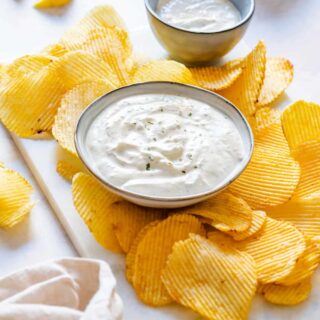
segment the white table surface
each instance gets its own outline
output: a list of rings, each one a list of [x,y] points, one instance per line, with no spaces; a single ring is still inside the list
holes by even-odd
[[[257,6],[254,18],[244,39],[249,46],[253,47],[259,39],[264,39],[268,48],[269,55],[281,55],[290,58],[295,66],[295,79],[289,90],[291,100],[302,99],[310,100],[320,103],[319,87],[320,71],[319,53],[320,47],[319,39],[320,29],[320,0],[257,0]],[[32,177],[22,158],[6,130],[0,126],[0,161],[4,162],[8,167],[18,170],[31,182],[35,189],[34,198],[38,200],[38,204],[28,219],[13,229],[4,231],[0,229],[0,276],[32,263],[64,256],[77,256],[76,252],[65,233]],[[33,0],[1,0],[0,11],[0,63],[5,62],[29,52],[30,44],[23,36],[23,27],[18,20],[8,22],[5,18],[7,10],[17,10],[17,6],[31,6]],[[38,13],[28,22],[37,24],[46,23],[46,14]],[[34,43],[34,51],[55,40],[50,38],[50,33],[46,44]],[[72,14],[70,14],[70,24],[72,24]],[[127,6],[123,5],[121,9],[125,10]],[[123,2],[136,0],[121,0]],[[124,11],[119,13],[125,15]]]

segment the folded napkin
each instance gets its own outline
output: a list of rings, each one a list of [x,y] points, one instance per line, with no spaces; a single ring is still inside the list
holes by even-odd
[[[0,320],[77,320],[118,320],[122,319],[122,302],[115,290],[116,281],[108,264],[102,261],[77,258],[63,259],[28,267],[22,270],[0,279]]]

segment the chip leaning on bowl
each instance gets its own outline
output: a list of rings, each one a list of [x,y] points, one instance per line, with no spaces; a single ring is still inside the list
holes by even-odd
[[[52,132],[59,145],[71,155],[60,172],[72,181],[72,194],[75,207],[97,241],[107,250],[126,254],[126,276],[142,302],[156,307],[176,302],[209,319],[248,319],[253,296],[260,294],[271,303],[289,305],[300,303],[309,297],[312,285],[312,277],[319,264],[318,238],[320,233],[320,186],[318,182],[320,171],[320,105],[300,100],[281,112],[274,108],[278,98],[292,81],[293,67],[287,59],[266,57],[266,47],[262,41],[247,55],[220,67],[199,67],[189,68],[177,62],[164,60],[142,63],[134,58],[132,46],[123,22],[111,7],[98,7],[65,34],[61,41],[36,54],[23,57],[1,68],[0,119],[7,128],[21,137],[34,138],[41,132]],[[74,143],[75,127],[82,111],[97,98],[117,88],[142,81],[172,81],[194,85],[214,91],[231,101],[244,114],[254,134],[255,142],[252,159],[246,169],[232,185],[217,195],[195,205],[173,210],[156,209],[137,206],[112,193],[73,161],[79,161]]]

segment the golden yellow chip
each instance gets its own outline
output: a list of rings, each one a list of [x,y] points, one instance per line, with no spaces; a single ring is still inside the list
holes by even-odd
[[[58,58],[64,55],[69,52],[62,44],[56,43],[57,44],[50,45],[45,48],[42,50],[42,54],[43,54],[47,56],[56,57]]]
[[[299,283],[306,279],[311,277],[314,272],[319,265],[320,261],[320,251],[317,242],[311,239],[306,238],[306,249],[298,259],[294,268],[292,272],[288,276],[281,280],[276,283],[285,286],[291,286]]]
[[[29,200],[32,193],[32,186],[18,173],[12,170],[5,168],[1,163],[0,170],[0,228],[10,228],[14,226],[23,220],[28,215],[35,204]]]
[[[61,106],[58,110],[52,130],[53,135],[61,147],[73,154],[77,155],[74,143],[74,136],[77,123],[82,112],[87,107],[96,99],[106,93],[112,90],[109,84],[102,80],[96,80],[98,81],[87,82],[80,84],[69,91],[62,97]]]
[[[320,134],[320,105],[314,103],[302,101],[298,101],[293,104],[284,110],[281,119],[284,132],[289,144],[291,150],[293,150],[305,141],[319,138]]]
[[[110,204],[120,199],[118,196],[110,192],[98,182],[95,178],[83,173],[79,173],[73,178],[72,185],[72,193],[74,205],[77,211],[99,244],[109,250],[116,252],[123,252],[114,233],[112,225],[111,215],[112,213],[109,209]]]
[[[57,173],[68,181],[71,182],[74,176],[78,173],[82,171],[76,166],[68,162],[63,160],[59,160],[57,163],[56,169]]]
[[[197,215],[212,219],[211,225],[217,229],[224,232],[233,231],[237,231],[239,232],[247,230],[250,226],[253,212],[246,202],[242,199],[235,196],[229,193],[221,193],[209,199],[196,205],[178,210],[184,213]]]
[[[309,278],[295,285],[289,286],[284,286],[273,284],[262,285],[259,289],[258,292],[262,294],[267,301],[274,304],[285,305],[295,305],[300,303],[306,300],[310,293],[312,288],[311,279]]]
[[[269,126],[275,124],[280,124],[281,122],[280,117],[281,119],[281,113],[279,110],[266,107],[258,109],[255,115],[256,123],[256,128],[257,132],[264,129]]]
[[[242,72],[242,67],[234,68],[230,68],[227,66],[218,67],[214,67],[208,66],[210,67],[197,67],[189,68],[194,78],[200,86],[208,90],[215,91],[225,89],[231,86],[238,78]]]
[[[177,242],[174,246],[172,254],[169,257],[162,274],[162,280],[171,297],[177,302],[197,312],[206,319],[233,320],[247,319],[250,308],[257,286],[257,278],[254,259],[248,254],[234,249],[225,249],[217,245],[198,235],[191,235],[189,239]]]
[[[285,91],[292,81],[293,77],[294,69],[292,64],[289,60],[282,58],[268,58],[266,63],[265,76],[263,83],[257,103],[257,107],[263,107],[270,104],[280,97],[283,92]]]
[[[12,80],[0,89],[0,118],[4,125],[11,131],[21,137],[30,137],[45,131],[50,131],[52,127],[57,109],[60,103],[61,97],[66,92],[64,85],[60,80],[56,71],[49,67],[45,67],[37,73],[28,74]]]
[[[164,60],[159,60],[157,61],[153,61],[139,67],[134,74],[132,80],[133,83],[137,83],[149,81],[165,81],[178,82],[186,84],[192,84],[192,85],[196,84],[191,72],[187,67],[180,63],[174,61]]]
[[[240,63],[243,67],[243,71],[236,81],[228,88],[219,92],[223,96],[232,102],[235,106],[239,108],[247,118],[254,115],[256,108],[256,103],[259,96],[260,92],[263,82],[265,72],[266,58],[266,50],[265,46],[263,42],[259,42],[253,51]]]
[[[133,275],[134,275],[135,259],[138,246],[140,242],[147,233],[150,228],[152,228],[157,225],[160,221],[161,220],[156,220],[143,227],[134,239],[126,256],[126,277],[129,282],[132,283]]]
[[[133,241],[141,230],[143,228],[148,224],[155,220],[160,220],[166,217],[164,210],[158,209],[149,208],[138,206],[126,201],[117,201],[110,205],[109,209],[112,213],[112,217],[111,217],[113,229],[120,245],[123,250],[126,254],[129,250]]]
[[[251,224],[250,226],[247,230],[240,232],[230,231],[226,233],[231,236],[234,240],[239,241],[243,240],[252,236],[258,232],[263,226],[265,222],[266,218],[266,213],[263,211],[253,211]]]
[[[86,52],[82,51],[71,51],[63,56],[57,60],[52,64],[52,69],[56,70],[57,73],[67,89],[71,89],[75,86],[84,82],[87,82],[103,80],[108,84],[110,88],[115,88],[120,85],[119,81],[117,77],[112,70],[103,60],[98,57]]]
[[[167,292],[161,280],[161,274],[166,262],[168,256],[171,252],[173,244],[180,240],[186,239],[190,233],[199,233],[204,234],[204,231],[200,222],[198,219],[190,215],[172,215],[149,230],[140,242],[136,252],[133,280],[134,289],[141,300],[148,305],[157,306],[165,305],[173,301]]]
[[[71,2],[71,0],[37,0],[39,1],[34,4],[34,7],[38,9],[42,9],[54,7],[59,7],[64,6]]]
[[[242,241],[236,241],[231,238],[219,232],[212,232],[208,234],[208,238],[215,243],[217,243],[225,247],[233,247],[239,250],[248,252],[255,259],[259,281],[264,284],[282,280],[293,271],[297,260],[306,248],[306,244],[303,234],[292,225],[288,223],[272,219],[267,217],[263,227],[253,236]]]
[[[89,32],[94,29],[100,27],[105,27],[116,26],[124,30],[126,29],[125,25],[123,21],[113,7],[109,6],[98,6],[89,12],[89,14],[87,15],[74,26],[68,30],[64,35],[61,40],[61,44],[65,46],[68,50],[79,50],[86,39]]]

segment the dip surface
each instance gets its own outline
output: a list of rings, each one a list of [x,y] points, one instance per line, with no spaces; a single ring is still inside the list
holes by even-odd
[[[231,28],[238,24],[241,20],[241,16],[239,11],[230,0],[168,0],[170,1],[160,0],[157,9],[157,13],[163,20],[172,25],[192,31],[203,32],[211,32],[223,30]]]
[[[244,157],[244,146],[239,132],[232,120],[227,116],[215,108],[199,101],[184,97],[172,95],[154,94],[146,94],[133,96],[119,101],[109,106],[95,118],[88,130],[85,143],[88,151],[91,167],[110,183],[122,189],[145,195],[164,197],[187,196],[208,191],[228,180],[233,171],[239,166]]]

